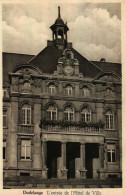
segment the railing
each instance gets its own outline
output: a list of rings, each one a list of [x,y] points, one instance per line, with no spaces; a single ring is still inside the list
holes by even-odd
[[[105,130],[105,137],[110,138],[117,138],[118,136],[118,130]]]
[[[60,125],[51,125],[46,124],[42,125],[42,130],[48,131],[53,132],[51,131],[55,132],[53,131],[58,132],[64,132],[62,131],[69,132],[84,133],[89,133],[87,134],[93,133],[91,134],[97,133],[95,134],[103,133],[103,129],[99,127],[95,128],[97,127],[87,127],[71,126],[66,126],[64,127]]]
[[[34,132],[34,126],[32,125],[24,125],[20,124],[22,125],[18,125],[18,133],[22,133],[33,134]]]

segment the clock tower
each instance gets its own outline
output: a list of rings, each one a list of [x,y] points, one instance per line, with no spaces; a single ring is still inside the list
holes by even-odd
[[[58,7],[58,17],[53,25],[50,27],[52,31],[52,36],[54,44],[54,45],[58,47],[58,49],[63,49],[67,47],[67,32],[69,29],[67,26],[66,22],[65,24],[61,17],[60,11],[60,7]]]

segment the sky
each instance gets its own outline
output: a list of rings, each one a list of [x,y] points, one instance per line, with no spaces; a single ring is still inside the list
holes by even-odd
[[[47,46],[47,40],[52,40],[52,32],[50,26],[54,23],[58,16],[58,6],[60,6],[61,12],[61,18],[66,22],[69,28],[68,35],[68,42],[72,42],[74,48],[89,60],[94,60],[98,61],[103,58],[110,62],[121,62],[121,8],[119,3],[111,3],[93,4],[87,3],[73,4],[75,3],[53,4],[46,3],[44,4],[3,4],[2,9],[2,48],[3,52],[15,53],[30,54],[36,55],[43,49]]]

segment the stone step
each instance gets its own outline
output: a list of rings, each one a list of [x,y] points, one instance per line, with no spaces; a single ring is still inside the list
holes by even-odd
[[[87,179],[67,179],[69,180],[61,179],[43,179],[40,177],[34,177],[24,176],[20,177],[16,176],[18,177],[4,178],[4,187],[8,187],[13,188],[12,186],[19,186],[23,188],[25,187],[28,188],[48,188],[106,188],[110,187],[111,188],[116,186],[117,188],[122,186],[122,180],[118,178],[114,179],[101,180]]]

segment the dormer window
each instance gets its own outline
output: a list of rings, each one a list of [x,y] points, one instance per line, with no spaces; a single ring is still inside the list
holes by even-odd
[[[48,90],[49,94],[55,94],[56,89],[55,85],[51,84],[51,86],[50,84]]]
[[[72,86],[68,85],[66,88],[66,95],[71,96],[73,94],[73,90]]]

